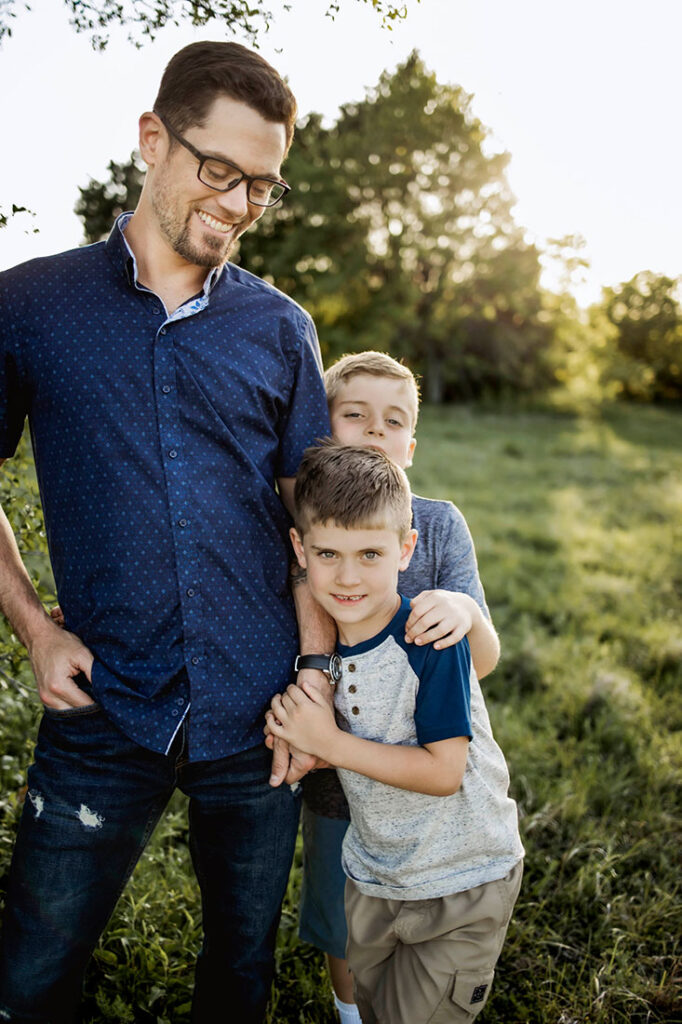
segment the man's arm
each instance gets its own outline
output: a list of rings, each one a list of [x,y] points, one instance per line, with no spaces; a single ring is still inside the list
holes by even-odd
[[[304,571],[293,569],[291,582],[299,632],[299,654],[333,653],[336,643],[336,625],[310,594]],[[315,767],[320,767],[319,759],[295,750],[291,753],[287,744],[275,737],[270,783],[277,787],[283,780],[291,784]],[[298,672],[297,686],[305,684],[317,690],[331,708],[333,701],[333,689],[327,676],[322,671],[308,669]],[[281,499],[293,519],[295,510],[294,499],[295,478],[278,478],[278,487]]]
[[[456,792],[460,787],[466,766],[469,740],[464,736],[454,737],[419,746],[393,745],[367,740],[343,731],[336,725],[332,712],[316,690],[303,692],[299,687],[290,686],[284,694],[275,696],[268,717],[269,725],[274,734],[300,749],[324,758],[337,767],[347,769],[394,787],[435,796],[445,796]]]
[[[60,710],[92,703],[91,699],[74,683],[73,677],[82,671],[90,679],[93,656],[77,637],[56,625],[44,610],[21,559],[16,540],[4,511],[0,508],[0,610],[5,615],[19,639],[26,646],[36,679],[40,698],[46,706]],[[0,466],[6,460],[0,458]]]

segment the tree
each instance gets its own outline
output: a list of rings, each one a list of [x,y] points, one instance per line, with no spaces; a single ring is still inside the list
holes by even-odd
[[[315,117],[304,124],[287,170],[297,189],[296,210],[289,205],[242,240],[241,255],[248,268],[271,274],[275,283],[307,306],[318,321],[323,347],[332,355],[368,347],[383,347],[406,357],[425,377],[427,395],[432,401],[538,386],[551,378],[541,358],[549,333],[541,321],[538,252],[525,241],[511,214],[513,199],[504,176],[508,155],[486,152],[487,131],[470,112],[471,98],[459,87],[440,84],[415,52],[393,72],[386,72],[362,102],[344,105],[337,123],[326,131]]]
[[[141,46],[145,40],[153,40],[164,27],[188,22],[196,27],[202,27],[214,22],[219,23],[224,30],[245,36],[253,45],[257,45],[259,36],[268,30],[275,16],[271,0],[63,0],[69,14],[71,23],[77,32],[89,35],[93,48],[103,50],[108,45],[110,29],[116,25],[129,28],[128,40],[136,46]],[[382,16],[383,24],[390,27],[390,22],[406,17],[406,3],[396,4],[387,0],[357,0],[369,4]],[[16,15],[17,0],[0,0],[0,41],[12,35],[12,22]],[[333,17],[340,12],[342,0],[327,0],[326,15]],[[279,10],[286,12],[291,6],[283,0],[278,0]],[[25,10],[30,8],[29,3],[22,3]]]
[[[602,306],[608,319],[615,329],[615,349],[608,373],[611,380],[615,381],[623,397],[647,401],[666,399],[678,400],[682,399],[682,308],[679,297],[682,281],[644,270],[617,287],[604,289]]]

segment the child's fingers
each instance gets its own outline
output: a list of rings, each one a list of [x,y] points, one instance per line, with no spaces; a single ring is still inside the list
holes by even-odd
[[[311,681],[306,680],[297,688],[305,694],[309,700],[320,706],[331,706],[326,697],[322,694],[317,686]]]

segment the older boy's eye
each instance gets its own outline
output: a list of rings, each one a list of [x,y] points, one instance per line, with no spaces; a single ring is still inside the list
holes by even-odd
[[[379,552],[375,551],[366,551],[364,554],[366,559],[370,560],[374,560],[380,557]]]
[[[317,553],[321,559],[329,559],[334,557],[335,553],[332,551],[321,551]]]
[[[344,414],[344,418],[360,418],[361,414],[362,413],[356,412],[348,412]]]

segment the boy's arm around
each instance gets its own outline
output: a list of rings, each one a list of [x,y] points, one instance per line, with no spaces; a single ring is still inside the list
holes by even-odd
[[[411,600],[411,613],[406,624],[406,642],[420,645],[433,643],[436,650],[444,649],[459,642],[466,635],[477,676],[479,680],[494,670],[499,659],[500,651],[499,639],[493,626],[473,597],[466,593],[438,589],[423,591]]]
[[[406,625],[406,641],[422,644],[434,643],[438,650],[454,645],[465,635],[469,641],[473,663],[479,680],[490,673],[496,666],[500,651],[499,640],[491,622],[479,573],[473,539],[462,512],[449,501],[436,501],[415,497],[413,501],[414,523],[423,539],[423,556],[414,560],[408,572],[411,576],[412,592],[417,594],[411,602],[412,610]]]

